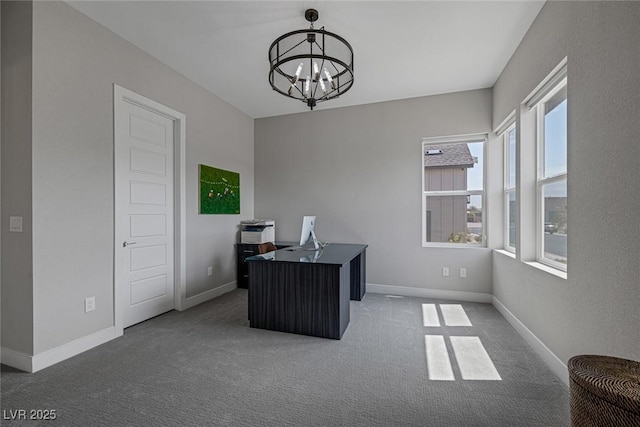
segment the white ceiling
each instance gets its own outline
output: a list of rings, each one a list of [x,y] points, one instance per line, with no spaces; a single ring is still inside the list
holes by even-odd
[[[113,1],[68,1],[69,4],[253,118],[258,118],[307,111],[307,104],[283,96],[272,90],[268,82],[268,48],[275,39],[286,32],[310,27],[303,16],[306,9],[315,7],[319,12],[319,19],[315,25],[345,37],[354,49],[355,81],[352,90],[337,99],[318,104],[316,110],[490,87],[494,84],[499,75],[543,5],[544,1],[232,1]]]

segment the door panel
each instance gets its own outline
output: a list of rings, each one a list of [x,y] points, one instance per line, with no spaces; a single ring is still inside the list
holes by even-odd
[[[139,140],[152,143],[163,147],[166,146],[166,142],[167,136],[166,131],[166,127],[147,117],[141,117],[145,114],[136,114],[134,113],[130,115],[130,136]]]
[[[166,203],[166,194],[167,190],[166,185],[144,182],[138,182],[132,181],[130,184],[130,195],[129,202],[132,207],[136,205],[159,205],[164,206]]]
[[[116,262],[121,264],[116,267],[116,282],[121,298],[117,303],[123,312],[123,327],[127,327],[170,310],[174,308],[174,266],[173,181],[174,121],[161,114],[126,100],[119,100],[118,117],[116,128],[116,196],[117,200],[116,225]]]
[[[133,147],[130,152],[131,156],[130,161],[132,171],[157,175],[162,176],[166,175],[166,156],[146,150],[134,149]]]
[[[166,252],[166,245],[154,245],[156,246],[136,247],[130,248],[130,272],[135,272],[135,271],[165,266],[167,261]]]
[[[138,214],[136,215],[130,215],[130,233],[131,237],[148,237],[165,235],[166,231],[166,215],[152,214]]]
[[[147,278],[132,282],[131,283],[131,295],[130,304],[136,304],[150,300],[167,295],[167,285],[168,283],[166,275],[162,274],[157,276]]]

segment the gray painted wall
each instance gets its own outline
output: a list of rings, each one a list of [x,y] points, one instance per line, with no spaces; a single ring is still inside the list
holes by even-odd
[[[493,254],[493,294],[564,363],[573,355],[588,353],[607,354],[640,360],[640,241],[637,237],[640,233],[640,194],[638,190],[640,149],[640,102],[640,85],[637,77],[640,65],[640,2],[547,2],[494,87],[494,125],[499,124],[566,55],[568,59],[568,187],[569,201],[568,280],[563,280],[500,254]]]
[[[362,242],[369,245],[367,256],[367,283],[439,290],[491,293],[491,250],[484,248],[422,248],[421,243],[421,178],[422,158],[421,141],[422,137],[488,132],[491,128],[491,89],[480,90],[304,113],[255,120],[256,216],[276,220],[276,239],[281,240],[299,240],[302,215],[317,215],[317,235],[320,240],[335,242]],[[468,279],[460,279],[456,273],[460,267],[467,267]],[[442,277],[441,266],[449,266],[452,274],[447,278]]]
[[[32,18],[32,5],[28,2],[1,2],[2,14],[2,77],[1,81],[2,97],[1,198],[2,256],[1,260],[2,286],[2,347],[9,345],[11,349],[18,352],[29,354],[33,351],[32,331],[33,327],[32,224],[31,158],[32,154],[31,134],[32,98],[31,76],[32,72]],[[23,216],[23,233],[9,232],[9,216]]]
[[[59,2],[35,2],[33,8],[33,164],[23,160],[18,168],[33,168],[33,186],[26,186],[33,194],[33,301],[22,301],[17,308],[27,311],[33,303],[33,354],[40,353],[109,327],[113,324],[113,83],[118,84],[186,115],[187,213],[186,222],[187,298],[235,282],[234,246],[239,219],[253,217],[253,120],[69,6]],[[197,170],[200,163],[240,172],[241,179],[241,215],[203,216],[198,214],[198,187]],[[96,310],[88,314],[83,313],[83,299],[89,296],[96,296]],[[4,346],[26,352],[30,350],[15,339],[2,341]],[[214,276],[207,277],[207,266],[214,266]],[[11,179],[15,177],[8,172],[2,177]]]

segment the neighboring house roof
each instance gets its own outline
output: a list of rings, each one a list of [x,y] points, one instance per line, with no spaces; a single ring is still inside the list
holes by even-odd
[[[452,144],[433,146],[429,145],[425,146],[424,161],[424,167],[440,167],[445,168],[454,167],[469,168],[474,166],[475,160],[471,154],[467,144],[459,143]],[[427,154],[427,152],[434,152],[438,154]],[[437,152],[441,150],[441,154]]]

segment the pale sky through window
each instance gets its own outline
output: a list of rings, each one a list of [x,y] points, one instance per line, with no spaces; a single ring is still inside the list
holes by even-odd
[[[545,116],[545,154],[544,158],[545,166],[545,176],[551,176],[566,172],[567,168],[567,101],[566,99]],[[556,197],[566,197],[566,190],[561,190],[559,193],[554,191],[550,191],[545,195]],[[562,188],[557,186],[555,188]]]
[[[467,168],[467,174],[468,190],[483,190],[483,142],[477,142],[475,143],[469,143],[467,144],[472,156],[478,159],[478,162],[474,164],[473,168]]]

